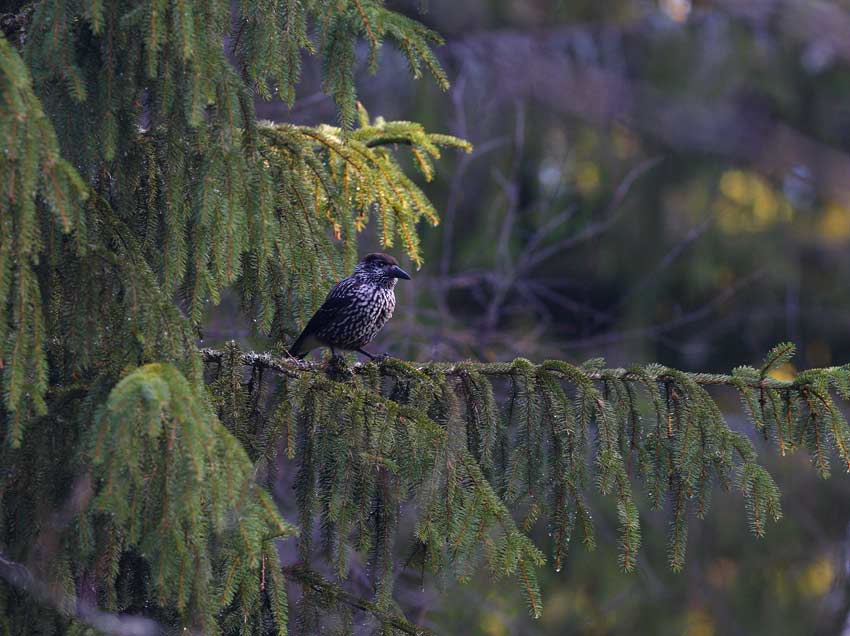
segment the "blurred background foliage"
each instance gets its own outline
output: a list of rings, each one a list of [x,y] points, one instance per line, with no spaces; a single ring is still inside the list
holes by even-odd
[[[453,83],[448,95],[428,81],[410,82],[403,58],[383,48],[381,74],[369,75],[364,45],[358,96],[372,114],[416,121],[474,142],[472,155],[447,155],[434,182],[423,186],[442,216],[441,226],[422,229],[425,265],[400,287],[397,315],[374,348],[412,359],[607,358],[612,365],[654,361],[688,370],[719,371],[758,361],[773,343],[789,339],[798,345],[798,358],[780,373],[850,361],[850,2],[809,0],[431,0],[388,3],[424,21],[448,41],[437,52]],[[592,553],[577,545],[562,571],[541,573],[546,610],[541,621],[531,621],[520,597],[481,574],[467,585],[436,593],[409,568],[398,573],[407,584],[401,599],[410,615],[446,633],[503,636],[510,634],[682,634],[688,636],[739,634],[849,634],[850,479],[842,473],[822,483],[803,457],[777,458],[765,447],[761,452],[783,491],[784,518],[760,541],[750,537],[737,495],[719,497],[707,520],[691,523],[688,562],[680,575],[666,570],[664,515],[644,512],[646,546],[636,575],[621,574],[616,564],[613,513],[601,499],[594,502],[600,524],[600,546]],[[321,92],[319,72],[307,58],[301,90],[292,110],[275,101],[257,103],[260,117],[311,125],[335,118],[333,102]],[[235,336],[252,341],[250,326],[231,324],[236,312],[227,300],[209,316],[204,335],[213,343]],[[377,246],[366,232],[361,252]],[[731,395],[725,408],[738,412]]]

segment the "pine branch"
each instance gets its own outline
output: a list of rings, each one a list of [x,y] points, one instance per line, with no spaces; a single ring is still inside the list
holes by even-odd
[[[682,377],[700,386],[727,386],[733,388],[744,386],[757,389],[773,389],[783,391],[798,391],[815,383],[808,374],[829,373],[845,367],[831,367],[811,370],[794,380],[786,381],[771,378],[743,380],[733,375],[696,372],[669,372],[662,367],[656,375],[649,377],[634,370],[619,368],[612,368],[586,371],[584,375],[589,380],[598,381],[612,379],[635,384],[644,384],[647,380],[663,383],[673,382]],[[318,363],[265,352],[243,352],[241,356],[243,366],[267,368],[289,377],[298,377],[305,372],[322,372],[328,370],[331,363]],[[417,372],[432,370],[449,377],[460,377],[471,370],[487,376],[509,376],[513,374],[511,363],[438,362],[406,363]],[[379,370],[384,370],[393,362],[384,360],[352,364],[349,370],[358,375],[365,373],[367,368],[377,366]],[[220,350],[205,348],[200,351],[206,363],[220,363],[224,353]],[[556,369],[551,368],[549,361],[530,365],[534,370],[543,369],[566,377]]]
[[[283,575],[308,586],[324,597],[344,603],[350,606],[367,612],[376,618],[382,623],[390,626],[412,636],[437,636],[434,632],[414,624],[396,615],[390,614],[380,609],[376,604],[348,592],[337,585],[329,581],[311,569],[301,566],[282,567]]]
[[[333,464],[341,453],[352,452],[351,442],[336,443],[341,427],[355,435],[362,408],[382,423],[366,426],[372,436],[392,422],[393,435],[419,435],[408,444],[360,448],[360,459],[400,477],[407,475],[410,492],[430,484],[416,536],[429,547],[451,545],[451,559],[432,558],[436,570],[452,569],[465,580],[483,551],[491,571],[520,578],[532,616],[542,611],[533,565],[542,566],[546,559],[525,533],[544,515],[557,530],[556,568],[562,566],[562,547],[578,520],[589,545],[593,545],[591,518],[582,494],[591,471],[600,494],[615,498],[620,524],[620,566],[632,570],[641,543],[639,512],[633,496],[634,483],[644,482],[657,509],[671,495],[674,513],[670,539],[670,565],[676,571],[683,566],[686,549],[689,500],[697,498],[696,516],[704,517],[714,479],[727,487],[734,479],[742,493],[753,533],[762,537],[768,522],[781,518],[780,494],[771,475],[757,463],[757,453],[746,434],[732,429],[706,387],[725,386],[735,389],[757,431],[776,426],[779,451],[804,444],[822,477],[829,475],[829,453],[834,450],[849,463],[850,428],[833,399],[850,397],[850,366],[806,370],[789,382],[773,379],[767,372],[792,356],[792,347],[783,344],[772,351],[761,370],[742,365],[729,374],[685,372],[655,364],[606,370],[603,359],[591,360],[579,366],[552,359],[536,365],[524,359],[498,363],[450,362],[407,362],[391,358],[349,365],[339,357],[320,364],[269,353],[241,353],[233,342],[224,351],[202,349],[204,364],[219,364],[218,381],[237,366],[272,370],[289,379],[279,398],[291,412],[300,411],[310,427],[306,435],[326,449],[324,459],[307,459],[328,469],[323,487],[324,517],[334,523],[341,515],[338,503],[331,514]],[[652,429],[638,424],[637,387],[648,396],[657,426]],[[494,396],[495,380],[509,380],[514,390],[503,397],[504,411]],[[790,442],[793,411],[800,413],[798,441]],[[590,426],[595,426],[599,447],[589,453]],[[312,468],[305,473],[306,495],[313,496]],[[518,524],[513,515],[525,504],[529,505],[524,522]],[[501,536],[481,545],[481,537],[494,530]],[[435,500],[431,484],[439,484],[444,494]],[[399,467],[419,463],[420,468],[406,473]],[[497,438],[511,450],[495,452]],[[438,481],[422,481],[433,470]],[[312,503],[300,517],[309,520]],[[784,413],[778,404],[782,397],[787,401]],[[632,458],[639,459],[633,476]],[[758,408],[769,400],[772,409]],[[374,481],[367,469],[367,484]]]
[[[87,603],[82,599],[63,592],[58,586],[48,584],[36,578],[26,566],[10,559],[0,552],[0,577],[11,586],[29,594],[41,602],[63,615],[72,617],[105,634],[116,636],[156,636],[165,633],[165,629],[154,620],[141,616],[116,614],[105,612]]]

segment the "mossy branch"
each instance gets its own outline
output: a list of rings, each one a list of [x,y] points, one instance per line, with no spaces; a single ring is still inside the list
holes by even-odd
[[[648,381],[663,383],[674,382],[684,377],[700,386],[725,386],[737,389],[743,386],[756,389],[767,388],[783,391],[799,391],[815,383],[815,378],[838,373],[850,373],[850,364],[808,370],[793,380],[779,380],[771,377],[741,381],[735,375],[698,372],[674,372],[658,365],[657,369],[649,369],[649,376],[643,369],[609,368],[583,371],[583,377],[598,383],[607,378],[640,385]],[[437,362],[409,363],[391,359],[354,364],[349,367],[352,373],[360,375],[366,373],[367,368],[377,368],[380,373],[390,376],[396,375],[389,369],[398,368],[399,362],[409,369],[420,373],[436,371],[445,376],[459,377],[472,368],[476,372],[487,376],[508,377],[514,373],[514,363]],[[306,371],[323,372],[329,368],[328,363],[318,363],[266,352],[243,352],[240,357],[244,366],[267,368],[290,377],[297,377]],[[205,363],[217,363],[221,361],[223,351],[204,347],[201,351]],[[552,368],[553,362],[560,363],[560,361],[545,361],[538,364],[530,363],[532,368],[552,371],[565,379],[570,379],[570,374]]]

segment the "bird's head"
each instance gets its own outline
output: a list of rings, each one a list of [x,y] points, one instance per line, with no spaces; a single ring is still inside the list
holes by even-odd
[[[396,279],[405,279],[409,281],[410,277],[399,265],[395,258],[389,255],[382,253],[370,253],[363,257],[355,268],[354,274],[359,276],[366,277],[373,280],[377,283],[386,284],[394,284]]]

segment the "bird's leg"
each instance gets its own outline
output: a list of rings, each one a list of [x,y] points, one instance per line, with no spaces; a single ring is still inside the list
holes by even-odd
[[[383,353],[374,355],[368,352],[361,348],[357,348],[359,349],[355,350],[362,354],[367,356],[371,361],[379,360],[384,360],[390,357],[388,353]]]
[[[337,355],[333,346],[330,346],[331,351],[332,355],[332,358],[337,358]]]

